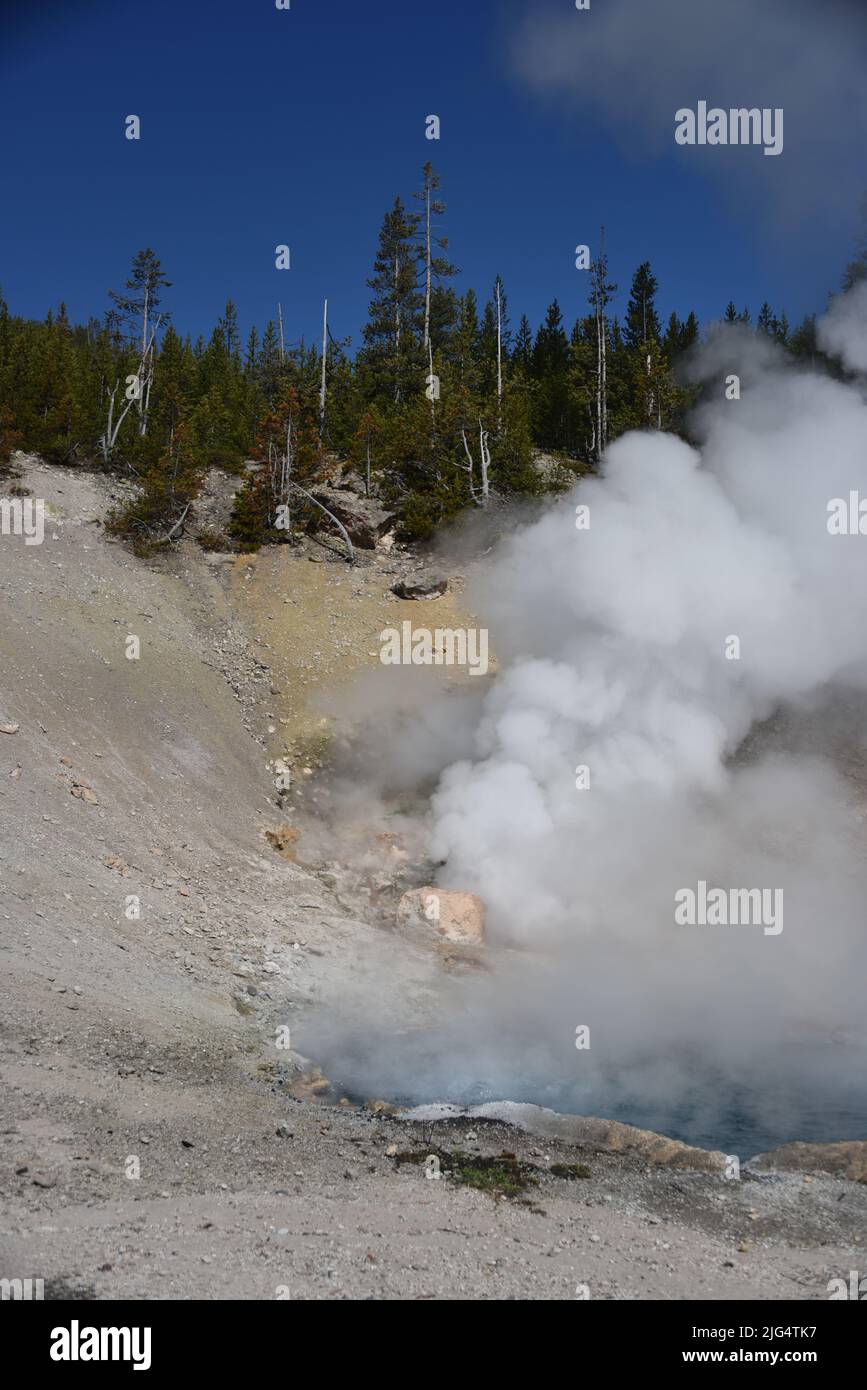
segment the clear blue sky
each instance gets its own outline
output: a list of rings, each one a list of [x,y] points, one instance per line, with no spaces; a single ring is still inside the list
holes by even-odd
[[[573,248],[605,222],[612,274],[625,291],[637,262],[649,258],[659,279],[661,311],[695,309],[703,320],[720,315],[730,296],[756,310],[764,298],[794,319],[823,305],[853,247],[861,189],[855,169],[842,209],[783,217],[679,151],[669,136],[650,148],[611,123],[599,101],[582,106],[580,85],[567,103],[540,91],[519,72],[514,40],[529,7],[519,0],[292,0],[291,12],[278,11],[272,0],[43,0],[4,0],[0,54],[0,135],[3,151],[0,283],[13,312],[40,317],[63,298],[74,320],[104,313],[108,287],[121,287],[134,251],[151,244],[174,284],[166,299],[179,331],[208,334],[229,296],[237,303],[243,331],[272,317],[282,299],[289,340],[317,337],[323,297],[329,296],[334,336],[358,338],[370,293],[366,287],[383,213],[398,192],[410,196],[429,157],[442,176],[451,256],[463,272],[458,283],[486,295],[498,270],[506,285],[513,325],[525,310],[535,326],[555,295],[569,323],[586,307],[587,279],[574,269]],[[425,140],[424,118],[435,111],[443,119],[440,143]],[[615,0],[623,21],[658,0]],[[292,271],[274,269],[274,246],[291,245]],[[141,116],[142,141],[124,139],[124,117]],[[796,142],[777,162],[798,176]],[[598,16],[570,14],[570,23],[590,26]],[[760,150],[737,153],[761,161]]]

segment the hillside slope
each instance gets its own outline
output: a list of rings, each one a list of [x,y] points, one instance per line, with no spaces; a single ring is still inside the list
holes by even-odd
[[[778,1176],[733,1185],[708,1172],[652,1164],[647,1152],[587,1155],[593,1178],[577,1184],[550,1172],[551,1163],[575,1163],[575,1148],[491,1121],[449,1120],[422,1132],[380,1108],[315,1104],[316,1071],[275,1044],[277,1027],[292,1027],[310,1006],[333,1007],[365,981],[378,981],[381,1009],[397,1023],[422,1017],[443,970],[437,951],[336,900],[325,877],[278,856],[263,837],[282,822],[267,766],[280,682],[292,681],[291,652],[270,653],[238,594],[257,566],[300,594],[305,555],[214,560],[186,541],[172,559],[143,563],[104,537],[100,523],[116,489],[108,480],[29,461],[24,482],[49,509],[43,546],[0,537],[0,724],[16,732],[0,733],[0,959],[3,971],[0,1155],[0,1276],[45,1278],[52,1296],[184,1298],[360,1297],[571,1298],[584,1282],[596,1297],[823,1297],[826,1279],[864,1264],[854,1234],[867,1228],[867,1188],[829,1177]],[[437,1144],[491,1155],[507,1149],[538,1169],[539,1190],[525,1206],[445,1181],[427,1182],[419,1165],[396,1165],[392,1152]],[[308,613],[310,650],[336,656],[343,637],[332,606]],[[357,576],[373,630],[382,575]],[[346,578],[323,563],[319,586]],[[125,656],[129,636],[140,638],[140,659]]]

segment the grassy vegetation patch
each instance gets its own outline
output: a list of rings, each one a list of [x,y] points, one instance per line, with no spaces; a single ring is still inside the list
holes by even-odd
[[[548,1170],[552,1175],[569,1180],[589,1179],[592,1175],[590,1168],[586,1165],[582,1164],[552,1164]]]
[[[518,1159],[514,1154],[504,1151],[496,1156],[486,1157],[468,1154],[460,1150],[448,1150],[432,1146],[425,1148],[400,1152],[393,1156],[396,1166],[407,1164],[424,1167],[433,1158],[438,1159],[439,1171],[456,1183],[474,1188],[495,1197],[522,1199],[534,1188],[539,1187],[540,1179],[549,1174],[570,1180],[591,1178],[591,1170],[583,1164],[556,1164],[546,1169]]]

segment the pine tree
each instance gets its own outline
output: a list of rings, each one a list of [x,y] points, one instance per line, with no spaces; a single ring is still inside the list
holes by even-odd
[[[816,315],[808,315],[802,322],[797,329],[793,332],[789,341],[789,349],[795,358],[814,362],[819,353],[816,319]]]
[[[368,405],[362,414],[352,441],[351,455],[365,483],[365,495],[369,497],[373,490],[375,477],[378,467],[378,452],[383,433],[383,421],[375,406]]]
[[[652,273],[650,263],[646,262],[640,265],[633,278],[623,333],[626,346],[631,349],[638,350],[643,348],[645,344],[660,341],[660,324],[655,305],[655,298],[658,287],[657,280]]]
[[[22,437],[17,425],[18,405],[15,387],[16,375],[14,363],[15,345],[18,336],[3,295],[0,290],[0,471],[6,471],[13,451],[19,447]]]
[[[256,371],[257,384],[267,406],[272,405],[279,394],[284,375],[277,330],[273,321],[269,320],[264,331]]]
[[[237,311],[235,304],[230,299],[225,306],[224,314],[218,322],[216,332],[222,340],[227,356],[234,359],[240,359],[241,350]]]
[[[482,395],[487,398],[496,398],[498,419],[502,400],[505,365],[508,360],[511,341],[507,297],[499,274],[495,279],[491,297],[485,305],[479,336],[480,388]]]
[[[322,476],[322,447],[319,435],[316,397],[311,390],[305,399],[295,386],[286,386],[260,422],[253,449],[257,465],[248,475],[236,496],[229,532],[242,549],[254,549],[266,542],[286,541],[291,528],[314,523],[318,515],[304,495]]]
[[[135,552],[143,556],[167,545],[179,535],[201,486],[203,472],[189,443],[182,402],[177,400],[162,408],[177,418],[165,446],[155,464],[143,477],[141,491],[133,500],[110,515],[106,524],[108,530],[131,541]]]
[[[682,352],[686,351],[698,342],[700,334],[699,324],[698,319],[694,311],[690,311],[685,322],[682,324],[679,345],[679,350]]]
[[[679,319],[676,312],[671,313],[662,342],[663,349],[668,356],[672,356],[678,351],[684,326]]]
[[[624,378],[629,398],[628,413],[634,426],[643,429],[661,429],[667,418],[672,396],[671,384],[668,374],[667,350],[661,341],[660,324],[655,302],[658,284],[648,261],[641,264],[633,277],[624,330],[624,338],[627,355]],[[681,328],[675,315],[668,325],[675,344],[679,345]]]
[[[636,428],[648,430],[661,430],[667,426],[675,399],[666,355],[660,343],[650,340],[644,344],[644,350],[630,351],[628,367],[633,423]]]
[[[257,331],[255,326],[251,328],[246,347],[244,363],[244,369],[247,376],[250,381],[255,379],[257,361],[259,350],[259,341]]]
[[[167,313],[157,314],[161,301],[161,290],[172,285],[163,273],[160,262],[153,249],[147,248],[136,254],[133,260],[131,273],[125,284],[126,294],[109,290],[109,296],[114,304],[118,324],[121,331],[125,327],[129,336],[138,341],[139,361],[137,372],[139,384],[139,393],[136,401],[139,418],[139,432],[143,437],[147,432],[149,406],[154,369],[156,334],[159,324],[168,318]]]
[[[845,292],[867,279],[867,196],[862,203],[862,230],[856,250],[856,255],[848,264],[842,280],[842,288]]]
[[[420,389],[424,381],[423,318],[423,298],[419,293],[416,272],[418,217],[407,212],[398,196],[391,211],[386,214],[380,234],[373,276],[367,283],[375,293],[369,307],[369,319],[363,330],[365,346],[363,361],[374,396],[382,395],[400,405],[416,382]]]
[[[525,313],[521,318],[516,336],[511,360],[514,371],[527,378],[531,376],[533,355],[533,342],[532,329],[528,318]]]
[[[430,348],[442,347],[447,328],[454,322],[455,297],[442,289],[442,282],[456,274],[456,269],[446,257],[436,253],[448,250],[448,237],[436,235],[433,228],[434,220],[444,215],[447,205],[435,195],[442,182],[429,161],[423,167],[423,187],[414,197],[422,204],[422,211],[415,220],[422,231],[418,249],[418,257],[421,264],[424,289],[424,310],[422,347],[425,358],[429,360]]]
[[[759,313],[756,323],[756,332],[769,337],[773,336],[775,320],[771,309],[768,303],[764,302]]]
[[[150,247],[136,253],[133,260],[130,275],[125,284],[128,295],[109,289],[109,297],[113,302],[120,320],[127,326],[128,333],[139,343],[143,355],[147,345],[149,328],[160,306],[162,289],[171,287],[171,283],[163,273],[159,259]],[[169,317],[164,311],[161,317],[165,320]]]
[[[470,288],[459,300],[458,324],[452,343],[451,359],[454,363],[458,382],[461,388],[476,396],[480,390],[480,330],[476,293]]]
[[[533,351],[532,372],[537,385],[534,423],[536,438],[544,448],[562,449],[566,447],[569,409],[569,344],[563,326],[562,314],[558,303],[555,299],[548,309],[545,321],[538,331]]]

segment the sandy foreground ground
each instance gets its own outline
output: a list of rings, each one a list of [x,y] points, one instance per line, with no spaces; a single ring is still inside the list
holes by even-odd
[[[3,979],[0,1121],[0,1278],[44,1278],[47,1296],[140,1299],[229,1298],[260,1299],[826,1299],[828,1280],[867,1270],[867,1184],[816,1172],[744,1173],[737,1182],[640,1137],[622,1152],[473,1115],[420,1123],[376,1105],[336,1104],[304,1061],[274,1040],[311,1010],[335,1007],[350,983],[379,977],[405,1017],[434,996],[445,965],[434,941],[405,932],[334,895],[332,878],[279,855],[264,837],[285,823],[267,763],[291,747],[316,784],[315,745],[323,724],[315,693],[343,684],[376,655],[377,633],[426,607],[390,597],[395,558],[377,555],[350,572],[333,549],[313,543],[256,557],[207,556],[188,539],[169,560],[142,562],[105,538],[100,522],[117,488],[109,480],[29,462],[23,481],[49,508],[44,544],[25,548],[21,537],[0,537],[0,725],[17,731],[0,734],[0,963]],[[507,1152],[531,1178],[525,1193],[510,1199],[427,1172],[423,1156],[433,1149],[489,1159]],[[437,607],[436,622],[448,625],[459,613],[460,591]],[[130,635],[140,638],[140,659],[125,657]]]

